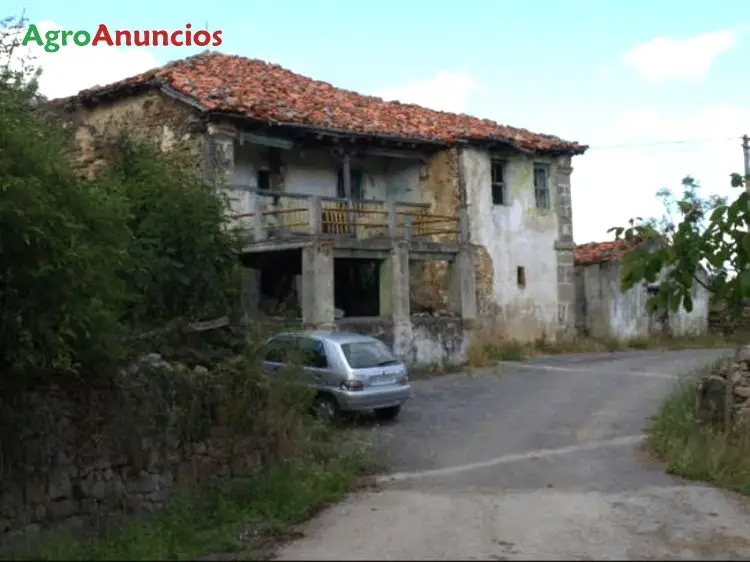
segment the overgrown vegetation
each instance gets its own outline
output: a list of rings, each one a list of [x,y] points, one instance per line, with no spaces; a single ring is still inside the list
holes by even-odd
[[[747,431],[734,428],[726,431],[722,428],[711,426],[702,421],[696,411],[696,381],[701,372],[683,382],[665,402],[660,411],[652,420],[648,430],[650,435],[649,442],[650,448],[664,464],[667,472],[686,478],[709,482],[745,494],[750,494],[750,436]]]
[[[227,202],[195,175],[195,166],[162,153],[158,146],[125,133],[96,139],[106,165],[93,177],[83,177],[73,164],[71,134],[41,108],[33,63],[10,64],[17,45],[12,34],[26,23],[22,20],[5,20],[0,48],[0,419],[0,461],[4,485],[31,468],[38,472],[48,469],[53,457],[32,449],[25,436],[56,431],[55,423],[27,406],[29,395],[52,388],[71,399],[77,424],[95,424],[108,416],[112,422],[81,433],[84,440],[111,441],[111,449],[123,444],[137,450],[145,440],[172,438],[183,444],[204,439],[215,422],[253,440],[262,454],[264,470],[245,479],[225,482],[200,492],[186,491],[165,511],[147,522],[135,521],[85,540],[61,538],[39,544],[30,556],[68,559],[189,558],[222,550],[244,549],[249,542],[237,537],[244,527],[257,526],[259,536],[299,520],[351,488],[366,465],[358,453],[338,451],[338,440],[308,419],[309,392],[282,374],[269,379],[259,368],[257,343],[266,335],[224,330],[201,338],[183,333],[189,323],[225,316],[235,321],[239,286],[238,238],[225,221]],[[145,374],[124,369],[134,358],[154,351],[173,361]]]
[[[701,285],[710,291],[714,304],[722,308],[732,320],[742,316],[750,298],[750,177],[732,173],[731,184],[734,188],[746,188],[736,198],[700,197],[698,184],[690,177],[684,179],[682,198],[674,198],[668,190],[660,193],[668,208],[676,212],[660,220],[631,219],[629,227],[613,228],[618,237],[623,237],[633,249],[624,258],[622,289],[627,290],[642,281],[659,284],[658,292],[649,299],[648,309],[653,312],[679,309],[692,310],[692,292],[695,285]],[[679,388],[665,403],[650,427],[652,451],[665,462],[668,471],[684,477],[708,481],[744,493],[750,493],[750,441],[746,428],[730,424],[714,427],[698,415],[696,404],[697,382],[692,379]],[[747,345],[747,334],[734,334],[736,345]],[[733,385],[731,378],[724,384]]]
[[[630,220],[629,227],[617,227],[611,230],[634,248],[623,257],[622,290],[626,291],[639,282],[658,283],[659,289],[648,300],[649,311],[670,310],[676,312],[682,305],[688,313],[693,309],[692,292],[694,285],[701,285],[710,291],[714,302],[721,303],[732,316],[740,316],[750,296],[750,192],[742,190],[734,200],[715,196],[703,199],[700,195],[699,185],[691,176],[682,180],[683,193],[680,198],[673,197],[668,190],[660,192],[669,209],[674,209],[674,213],[666,215],[660,220],[635,218]],[[750,179],[737,174],[731,174],[731,187],[742,189]]]
[[[148,518],[130,519],[121,524],[111,524],[97,535],[79,536],[58,532],[47,534],[44,540],[21,538],[0,559],[49,560],[194,560],[206,555],[234,556],[238,559],[268,559],[278,541],[294,537],[293,526],[311,517],[329,504],[340,500],[360,483],[360,478],[374,470],[368,459],[354,441],[342,452],[338,430],[317,426],[317,447],[304,456],[270,466],[260,473],[243,478],[221,480],[199,491],[181,489],[165,509]]]
[[[696,336],[692,335],[679,337],[662,335],[648,338],[634,338],[623,340],[615,338],[600,338],[581,336],[569,340],[553,341],[544,338],[525,343],[500,337],[477,337],[468,348],[468,365],[474,368],[486,368],[499,361],[520,361],[538,356],[577,353],[600,353],[633,350],[671,350],[688,349],[731,348],[750,339],[748,332],[737,332],[729,335],[714,333]]]

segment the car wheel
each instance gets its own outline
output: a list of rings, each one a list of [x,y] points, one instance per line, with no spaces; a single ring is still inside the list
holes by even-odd
[[[378,420],[385,421],[389,421],[393,420],[398,416],[400,412],[401,406],[391,406],[393,407],[381,408],[375,410],[375,415]]]
[[[324,394],[319,394],[316,399],[315,410],[316,415],[321,422],[328,424],[332,424],[336,422],[340,419],[340,409],[336,399],[332,396]]]

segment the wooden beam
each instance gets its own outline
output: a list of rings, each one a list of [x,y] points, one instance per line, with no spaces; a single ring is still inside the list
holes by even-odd
[[[428,159],[428,155],[424,152],[416,151],[392,149],[392,150],[377,148],[365,149],[363,154],[374,156],[379,156],[387,158],[395,158],[404,159],[421,160],[425,161]]]
[[[344,193],[346,199],[352,199],[351,173],[351,159],[350,155],[348,151],[344,151],[342,157],[342,170]]]

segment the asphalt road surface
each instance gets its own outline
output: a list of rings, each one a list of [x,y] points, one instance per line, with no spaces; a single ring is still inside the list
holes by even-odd
[[[644,426],[680,377],[720,357],[721,351],[692,350],[672,352],[632,352],[554,357],[503,366],[490,373],[439,377],[415,382],[415,397],[395,423],[359,430],[371,433],[377,450],[386,458],[391,473],[383,476],[381,490],[355,495],[326,511],[303,528],[304,537],[279,551],[280,560],[383,560],[680,559],[750,559],[750,513],[741,497],[667,475],[641,451]]]

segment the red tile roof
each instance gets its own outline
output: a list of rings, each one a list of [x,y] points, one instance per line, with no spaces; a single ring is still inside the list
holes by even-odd
[[[623,239],[613,241],[601,242],[599,243],[595,242],[579,245],[575,248],[575,265],[587,265],[598,264],[619,259],[634,246]]]
[[[428,109],[417,105],[385,101],[377,97],[363,95],[294,73],[277,65],[258,60],[208,51],[189,58],[172,62],[160,68],[105,86],[82,91],[76,96],[55,103],[90,99],[98,94],[113,92],[127,87],[151,84],[166,86],[198,103],[204,110],[228,112],[263,121],[299,125],[358,134],[395,137],[451,143],[460,140],[498,140],[508,142],[522,149],[534,151],[569,151],[581,155],[587,147],[578,143],[565,141],[555,136],[530,133],[526,130],[505,126],[490,120]]]

